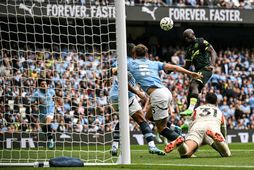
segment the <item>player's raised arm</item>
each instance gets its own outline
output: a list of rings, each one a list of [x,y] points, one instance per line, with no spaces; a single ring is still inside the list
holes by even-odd
[[[200,74],[186,70],[185,68],[180,67],[176,65],[171,65],[173,64],[166,63],[164,66],[164,70],[171,71],[175,71],[180,72],[186,74],[187,74],[192,77],[195,78],[200,78],[204,77]]]
[[[217,58],[217,54],[213,47],[211,47],[213,46],[209,44],[208,49],[207,47],[207,51],[209,51],[211,55],[210,66],[209,66],[206,68],[212,71],[214,66],[215,66],[215,63]]]

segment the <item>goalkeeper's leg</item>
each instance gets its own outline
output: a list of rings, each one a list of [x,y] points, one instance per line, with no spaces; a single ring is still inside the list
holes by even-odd
[[[179,152],[181,158],[190,158],[197,149],[198,148],[198,144],[195,141],[191,140],[187,140],[181,144],[178,148],[178,152]]]
[[[215,132],[211,130],[207,130],[206,135],[212,138],[214,141],[212,145],[212,146],[215,150],[219,152],[222,157],[227,157],[231,156],[231,153],[225,139],[221,133],[219,132]]]

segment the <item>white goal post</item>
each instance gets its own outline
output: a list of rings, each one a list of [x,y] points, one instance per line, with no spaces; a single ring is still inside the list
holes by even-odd
[[[130,164],[130,144],[127,73],[126,30],[125,0],[108,0],[102,1],[94,0],[0,0],[0,125],[0,166],[49,166],[49,159],[64,156],[78,158],[84,161],[85,166],[90,165]],[[111,66],[116,60],[118,64],[119,96],[119,113],[115,112],[110,103],[109,98],[110,83],[113,79],[110,70]],[[113,140],[113,129],[118,120],[120,127],[120,147],[118,156],[112,156],[110,151]],[[54,148],[49,147],[51,137],[42,129],[45,127],[50,128],[50,135],[53,136]],[[45,81],[48,89],[45,94],[41,94],[40,80]],[[42,116],[42,108],[47,106],[47,116]],[[52,124],[48,126],[46,117],[50,117]],[[54,109],[54,113],[50,113],[50,105]]]

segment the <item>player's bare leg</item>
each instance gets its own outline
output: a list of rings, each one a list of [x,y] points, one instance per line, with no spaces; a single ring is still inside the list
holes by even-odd
[[[178,151],[182,159],[183,158],[190,158],[197,149],[198,148],[198,144],[194,141],[192,140],[188,140],[184,142],[178,147]]]

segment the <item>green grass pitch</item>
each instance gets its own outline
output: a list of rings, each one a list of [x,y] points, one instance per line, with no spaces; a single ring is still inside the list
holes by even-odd
[[[131,155],[132,165],[121,165],[99,166],[86,166],[82,168],[42,168],[47,169],[82,170],[88,170],[100,170],[133,169],[145,169],[150,170],[154,169],[187,170],[218,170],[233,169],[237,170],[242,169],[250,169],[254,170],[254,143],[246,143],[244,144],[236,143],[229,146],[232,153],[232,157],[226,158],[221,158],[219,154],[211,148],[207,146],[201,147],[195,155],[197,156],[196,158],[184,159],[180,159],[178,154],[176,150],[165,156],[152,155],[148,153],[147,146],[131,145]],[[11,155],[14,159],[16,154],[20,154],[24,159],[28,157],[32,158],[35,154],[40,157],[43,153],[47,154],[48,158],[52,157],[52,153],[49,152],[54,152],[55,156],[60,156],[64,153],[68,156],[79,156],[83,154],[88,154],[85,152],[71,152],[67,149],[62,151],[50,151],[40,150],[39,155],[37,150],[30,150],[29,152],[26,150],[16,151],[11,154],[5,151],[0,150],[2,161],[4,156],[7,161]],[[37,169],[39,168],[25,167],[19,167],[18,170]],[[109,157],[109,153],[104,154],[95,156],[98,158],[102,156]],[[0,167],[0,169],[18,169],[11,167]],[[165,145],[158,145],[162,149]],[[86,150],[87,148],[83,149]]]

